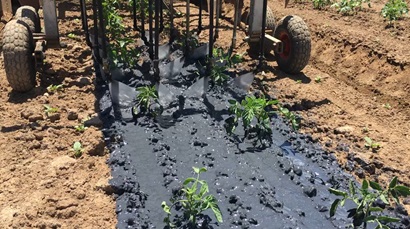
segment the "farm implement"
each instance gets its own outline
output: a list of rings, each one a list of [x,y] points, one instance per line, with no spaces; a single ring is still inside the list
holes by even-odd
[[[177,71],[176,66],[184,64],[185,57],[190,58],[207,58],[206,75],[210,75],[215,61],[212,61],[214,57],[214,45],[219,35],[221,17],[222,1],[199,1],[199,17],[196,32],[198,36],[206,27],[209,31],[209,38],[207,43],[198,47],[191,47],[190,42],[191,37],[195,35],[190,33],[191,28],[190,15],[192,5],[190,1],[178,2],[186,5],[185,11],[184,58],[171,61],[164,66],[160,61],[168,56],[171,46],[174,42],[178,33],[175,23],[176,12],[174,8],[175,0],[157,1],[131,0],[132,7],[133,27],[139,33],[144,45],[148,48],[148,54],[151,64],[153,78],[159,82],[161,78]],[[31,90],[36,84],[36,72],[43,63],[46,48],[60,48],[64,47],[59,38],[56,8],[55,0],[31,1],[1,0],[1,16],[8,21],[3,31],[3,53],[6,73],[9,84],[15,91],[24,92]],[[274,53],[279,68],[283,71],[291,74],[300,72],[308,63],[310,55],[311,43],[310,35],[307,25],[300,17],[291,15],[282,18],[277,24],[272,11],[267,4],[267,0],[251,0],[247,12],[242,13],[243,3],[239,0],[234,0],[235,12],[232,39],[229,54],[235,49],[240,19],[245,18],[247,36],[243,38],[249,45],[249,49],[259,60],[259,70],[265,61],[265,54]],[[109,55],[109,40],[106,35],[107,19],[104,15],[103,1],[93,0],[90,8],[84,0],[80,0],[81,18],[87,44],[92,48],[96,61],[103,66],[103,71],[109,75],[112,59]],[[165,32],[165,28],[169,28],[169,41],[165,44],[160,41],[160,34]],[[208,12],[209,24],[204,28],[204,10]],[[253,74],[245,74],[248,84],[252,82]],[[39,10],[41,10],[45,28],[41,28]],[[92,12],[92,18],[87,15],[88,7]],[[241,81],[240,75],[236,81]]]

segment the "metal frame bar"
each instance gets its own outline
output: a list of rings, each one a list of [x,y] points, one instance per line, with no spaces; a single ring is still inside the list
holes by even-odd
[[[46,39],[48,48],[61,48],[60,43],[59,36],[59,32],[57,19],[56,6],[55,0],[43,0],[43,6],[44,22]]]
[[[170,13],[169,17],[170,23],[170,43],[174,42],[175,37],[174,14],[174,0],[170,0],[170,6],[164,4],[163,0],[155,0],[149,1],[147,6],[144,5],[144,0],[140,0],[140,21],[137,20],[137,0],[133,0],[132,4],[133,28],[141,33],[141,38],[149,48],[149,56],[152,61],[155,79],[159,81],[159,52],[160,34],[164,28],[164,16],[162,11],[164,6],[168,8]],[[102,0],[92,0],[92,4],[94,27],[94,41],[92,46],[97,62],[104,64],[107,59],[107,50],[105,24],[103,13]],[[208,54],[207,73],[211,73],[213,62],[213,52],[214,44],[218,36],[219,14],[220,15],[222,0],[208,0],[209,6],[209,45]],[[260,44],[259,63],[261,66],[265,58],[264,55],[266,28],[266,20],[267,0],[263,0],[262,27],[259,36]],[[190,0],[186,0],[186,22],[185,53],[189,56],[189,49],[190,21]],[[236,46],[236,35],[240,12],[240,0],[235,0],[235,11],[234,26],[230,54]],[[89,40],[89,30],[87,20],[87,14],[85,4],[85,0],[80,0],[82,24],[86,34],[87,44]],[[202,2],[200,2],[199,9],[200,9],[197,35],[202,31]],[[145,35],[145,24],[147,21],[149,28],[149,40]],[[43,0],[46,2],[45,6],[51,3],[55,4],[55,0]],[[148,18],[146,18],[145,11],[146,7],[148,7]],[[270,39],[275,43],[277,39]],[[260,17],[254,20],[261,21]],[[257,0],[252,0],[253,4]],[[53,9],[55,14],[55,5]],[[215,19],[215,10],[217,14]],[[261,3],[258,1],[259,7]],[[55,26],[54,29],[59,27]],[[53,22],[56,24],[56,20]]]

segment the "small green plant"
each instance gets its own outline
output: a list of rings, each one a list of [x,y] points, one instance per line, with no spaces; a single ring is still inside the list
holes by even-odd
[[[70,33],[66,36],[71,39],[76,39],[77,37],[75,34],[71,33]]]
[[[82,132],[80,133],[85,132],[85,130],[89,127],[85,127],[83,122],[78,125],[74,126],[74,127],[77,132]]]
[[[227,119],[226,128],[228,133],[231,134],[233,133],[238,125],[239,120],[241,119],[245,132],[245,138],[249,133],[254,132],[257,134],[257,138],[262,145],[264,140],[271,141],[271,134],[272,132],[270,119],[270,115],[274,113],[273,111],[267,111],[267,108],[278,103],[278,100],[267,100],[264,96],[257,98],[253,96],[248,96],[240,103],[235,100],[229,100],[230,105],[229,110],[233,117]],[[256,126],[252,125],[252,123],[256,118]]]
[[[378,143],[374,141],[369,137],[366,137],[364,138],[365,142],[365,147],[374,151],[377,151],[381,147],[380,143]]]
[[[279,106],[279,113],[282,115],[291,122],[291,124],[294,130],[298,130],[299,128],[299,122],[296,116],[293,112],[289,111],[289,109]]]
[[[217,203],[217,199],[211,194],[209,194],[209,187],[206,181],[199,179],[201,173],[207,171],[206,167],[200,168],[193,167],[194,173],[198,175],[195,177],[191,177],[187,178],[183,183],[183,187],[180,192],[180,195],[175,198],[171,198],[171,206],[169,206],[165,200],[161,204],[162,207],[167,216],[163,221],[168,224],[169,227],[174,228],[177,226],[171,222],[171,209],[177,205],[181,205],[184,211],[183,220],[188,220],[190,226],[196,228],[196,224],[198,216],[208,209],[212,210],[218,222],[223,222],[222,215]]]
[[[354,228],[363,225],[363,229],[367,229],[367,223],[376,223],[377,225],[376,229],[386,229],[390,228],[384,223],[395,222],[399,222],[399,219],[381,215],[383,209],[374,205],[375,201],[379,199],[387,205],[391,206],[391,199],[393,199],[395,203],[399,204],[399,197],[401,196],[405,197],[410,195],[410,191],[409,187],[398,185],[397,182],[398,178],[394,177],[389,184],[389,186],[383,190],[380,184],[372,181],[363,180],[362,184],[360,188],[352,181],[349,184],[349,191],[347,192],[331,188],[328,190],[333,194],[342,198],[337,198],[332,204],[330,210],[330,217],[334,217],[338,206],[344,206],[346,200],[352,200],[356,205],[356,207],[349,210],[348,218],[352,218]],[[368,189],[370,185],[371,189]],[[378,213],[380,214],[373,214]]]
[[[211,72],[211,76],[210,76],[212,80],[215,84],[221,85],[228,81],[229,77],[230,76],[225,73],[227,69],[226,66],[220,65],[215,64],[215,65],[212,66]]]
[[[74,157],[77,158],[81,157],[83,152],[82,144],[81,143],[77,141],[77,142],[74,143],[73,146],[72,150],[74,151]]]
[[[58,91],[62,91],[63,90],[63,86],[62,84],[56,85],[52,85],[54,84],[50,85],[47,87],[47,91],[50,93],[54,93]]]
[[[407,4],[404,0],[389,0],[386,4],[382,9],[381,11],[381,15],[385,18],[387,18],[390,22],[401,19],[403,16],[409,12]]]
[[[213,51],[213,55],[215,62],[225,63],[228,67],[232,67],[236,64],[244,62],[243,61],[243,56],[247,53],[237,54],[231,54],[229,50],[225,52],[222,48],[214,48]]]
[[[48,105],[42,105],[44,106],[44,110],[47,116],[49,116],[51,114],[58,112],[58,108],[54,108]]]
[[[297,85],[298,84],[301,84],[302,82],[302,80],[296,80]]]
[[[383,103],[383,107],[387,109],[391,109],[392,108],[390,104],[388,103],[384,104]]]
[[[313,80],[317,83],[318,83],[322,82],[322,78],[319,76],[318,76]]]
[[[336,8],[338,12],[342,14],[343,15],[353,15],[357,13],[357,11],[361,10],[362,8],[362,4],[364,3],[368,3],[368,7],[371,7],[370,0],[340,0],[340,2],[338,2],[334,3],[331,7]]]
[[[157,111],[151,108],[151,105],[155,103],[159,105],[158,95],[155,86],[144,86],[136,89],[139,93],[137,96],[137,105],[133,108],[134,114],[143,113],[149,113],[154,115],[154,116],[158,115]],[[139,107],[139,112],[138,110]]]
[[[112,67],[117,67],[121,63],[124,65],[129,67],[135,64],[136,60],[139,56],[139,51],[134,47],[135,45],[134,39],[129,38],[124,36],[126,33],[126,27],[123,22],[123,19],[120,15],[119,10],[121,6],[122,2],[117,0],[102,0],[103,14],[106,24],[107,37],[110,42],[110,46],[108,51],[111,62]],[[137,4],[141,3],[137,0]],[[147,3],[147,0],[143,1]]]
[[[313,7],[314,9],[318,9],[320,10],[331,4],[331,0],[313,0]]]

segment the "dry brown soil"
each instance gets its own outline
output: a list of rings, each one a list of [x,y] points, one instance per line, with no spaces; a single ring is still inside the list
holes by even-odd
[[[114,228],[116,221],[114,200],[105,192],[110,192],[108,185],[110,170],[106,162],[108,156],[99,125],[89,127],[82,133],[75,130],[74,126],[79,125],[83,119],[97,116],[98,107],[95,103],[94,88],[95,75],[93,71],[93,63],[90,50],[86,45],[81,34],[81,24],[78,7],[65,3],[60,5],[60,10],[64,10],[66,14],[60,14],[60,26],[61,40],[68,44],[67,49],[55,50],[47,50],[46,62],[44,71],[38,74],[37,88],[25,94],[14,93],[7,84],[2,59],[0,73],[0,208],[0,228]],[[84,151],[80,158],[74,158],[72,147],[75,141],[81,141]],[[47,92],[47,87],[52,84],[56,85],[63,84],[63,91],[53,93]],[[58,113],[47,116],[44,110],[44,104],[58,109]],[[76,34],[76,39],[66,38],[69,33]]]
[[[277,20],[286,15],[295,14],[303,17],[309,25],[312,41],[312,56],[309,65],[298,75],[288,75],[278,70],[275,62],[269,55],[263,74],[259,74],[256,85],[273,95],[303,118],[300,131],[311,134],[314,139],[336,154],[343,168],[360,178],[367,178],[384,183],[397,175],[402,183],[410,184],[409,168],[410,154],[409,118],[410,114],[408,98],[410,93],[410,49],[408,45],[410,38],[410,21],[408,17],[396,23],[394,27],[386,27],[387,23],[378,15],[384,2],[374,2],[373,7],[353,16],[341,16],[331,9],[320,11],[314,10],[310,2],[291,3],[285,10],[283,1],[269,0],[269,5],[273,10]],[[37,88],[26,94],[13,93],[6,82],[4,70],[0,70],[0,116],[0,185],[0,228],[60,227],[65,228],[113,228],[116,223],[114,205],[107,182],[109,178],[109,169],[105,162],[107,157],[99,125],[88,128],[84,133],[75,132],[74,126],[89,116],[95,116],[98,108],[95,104],[94,85],[95,76],[93,72],[90,50],[86,46],[81,31],[78,6],[66,3],[59,5],[65,14],[60,14],[60,29],[63,41],[69,44],[66,50],[48,50],[46,68],[39,76]],[[222,29],[216,46],[229,47],[232,35],[233,7],[228,3],[224,7],[224,17],[221,21]],[[85,150],[82,157],[74,160],[71,148],[75,141],[81,141]],[[238,32],[237,52],[245,52],[249,47],[241,40],[245,35],[243,27]],[[47,117],[44,110],[45,103],[58,108],[59,118]],[[364,146],[366,136],[381,144],[381,148],[373,152]],[[49,94],[45,88],[52,84],[64,84],[64,91]],[[255,67],[256,62],[246,55],[246,61],[238,67],[247,70]],[[199,37],[204,41],[209,35],[205,29]],[[191,15],[192,28],[196,26],[197,16]],[[66,38],[69,33],[76,34],[76,39]],[[183,5],[177,3],[179,10],[183,11]],[[357,161],[352,167],[349,161]],[[194,8],[191,13],[198,14]],[[250,2],[245,0],[245,7]]]

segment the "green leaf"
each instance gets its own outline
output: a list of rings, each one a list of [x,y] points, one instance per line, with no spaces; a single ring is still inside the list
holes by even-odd
[[[371,187],[376,190],[381,191],[382,191],[382,187],[376,182],[372,181],[369,181],[370,185],[370,187]]]
[[[354,196],[356,193],[355,185],[354,185],[353,181],[350,181],[349,184],[349,188],[350,194]]]
[[[185,186],[190,183],[195,181],[196,179],[197,178],[190,177],[186,179],[185,180],[183,183],[184,187]]]
[[[79,143],[78,141],[74,143],[73,148],[73,149],[77,151],[77,150],[81,150],[82,146],[80,142]]]
[[[202,184],[199,195],[201,197],[205,194],[209,192],[209,188],[207,183],[206,182]]]
[[[199,174],[203,172],[206,172],[208,170],[204,167],[203,167],[199,169]]]
[[[395,190],[402,196],[406,197],[410,195],[410,188],[405,186],[398,185],[394,187],[394,191]]]
[[[171,214],[170,209],[170,208],[164,200],[161,204],[162,207],[165,213],[166,212],[167,214]]]
[[[392,222],[400,222],[400,219],[386,216],[379,216],[378,215],[377,220],[382,221],[387,223]]]
[[[397,184],[397,181],[398,177],[396,175],[391,181],[389,185],[389,189],[393,189]]]
[[[341,196],[346,197],[347,195],[347,193],[343,191],[331,188],[329,188],[329,192],[337,196]]]
[[[382,201],[384,202],[382,203],[389,204],[390,204],[385,195],[383,194],[379,196]]]
[[[376,218],[376,216],[372,215],[369,216],[364,219],[364,222],[370,222],[375,220]]]
[[[364,137],[364,139],[369,146],[371,145],[373,141],[372,140],[370,137]]]
[[[340,201],[340,199],[336,199],[332,204],[330,210],[330,217],[333,217],[335,215],[338,205]]]
[[[382,208],[378,207],[370,207],[369,210],[371,212],[381,212],[384,210]]]
[[[222,223],[223,221],[222,213],[221,212],[217,204],[214,202],[215,203],[211,203],[211,206],[210,204],[212,211],[213,211],[216,218],[218,222]]]
[[[362,187],[360,188],[364,191],[367,191],[369,186],[369,185],[368,181],[364,179],[362,183]]]
[[[346,199],[346,197],[342,199],[340,203],[340,206],[344,206]]]
[[[228,101],[230,104],[234,105],[238,102],[235,100],[228,100]]]
[[[195,173],[197,174],[201,173],[200,172],[199,173],[200,169],[196,167],[192,167]]]

